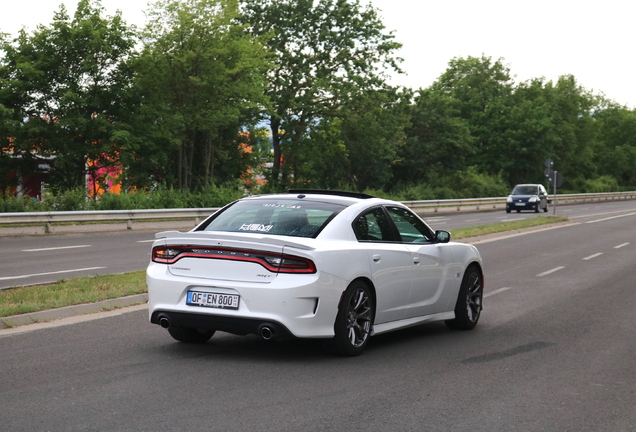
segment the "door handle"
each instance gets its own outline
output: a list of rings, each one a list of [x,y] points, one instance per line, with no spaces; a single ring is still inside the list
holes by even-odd
[[[374,262],[379,262],[381,260],[381,256],[378,254],[374,254],[373,257],[372,256]]]
[[[414,264],[419,264],[420,262],[420,258],[418,257],[414,257],[413,260]]]

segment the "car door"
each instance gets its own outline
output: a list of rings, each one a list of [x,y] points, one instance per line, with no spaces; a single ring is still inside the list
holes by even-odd
[[[386,207],[387,211],[399,234],[401,242],[410,251],[412,264],[409,268],[409,272],[412,282],[406,318],[410,318],[448,311],[449,304],[454,304],[452,297],[455,293],[454,289],[448,285],[456,282],[450,272],[453,264],[452,245],[444,243],[435,243],[435,234],[422,220],[409,210],[401,207]]]
[[[356,218],[353,227],[356,237],[367,252],[372,280],[376,293],[376,312],[375,325],[405,318],[411,290],[412,276],[410,269],[413,264],[412,254],[395,236],[395,232],[390,223],[387,215],[380,206],[363,213]]]

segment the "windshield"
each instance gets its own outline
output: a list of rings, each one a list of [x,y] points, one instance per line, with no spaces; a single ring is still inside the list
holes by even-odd
[[[316,237],[334,216],[346,207],[338,204],[290,198],[291,199],[266,199],[238,201],[223,211],[212,216],[207,222],[200,226],[198,230],[265,234],[304,237]]]
[[[523,185],[516,185],[511,194],[512,195],[536,195],[538,194],[538,190],[537,186]]]

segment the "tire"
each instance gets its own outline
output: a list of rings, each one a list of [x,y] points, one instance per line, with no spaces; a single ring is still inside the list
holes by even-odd
[[[540,204],[538,203],[535,208],[535,213],[539,213],[540,209]]]
[[[483,281],[482,274],[477,266],[471,264],[466,271],[462,281],[455,308],[455,319],[444,321],[449,328],[459,330],[471,330],[476,326],[479,320],[483,306]]]
[[[545,213],[546,212],[547,214],[548,210],[548,205],[545,205],[547,206],[543,209]]]
[[[172,327],[172,326],[168,328],[169,334],[176,340],[180,342],[197,344],[201,344],[206,342],[215,334],[215,330],[210,330],[193,328],[185,327]]]
[[[506,208],[506,213],[511,213],[511,210],[508,208]]]
[[[335,335],[333,342],[335,350],[338,354],[346,356],[356,356],[362,353],[368,342],[370,336],[372,324],[375,312],[375,307],[370,288],[366,284],[361,281],[354,281],[347,289],[343,295],[340,308],[334,326]]]

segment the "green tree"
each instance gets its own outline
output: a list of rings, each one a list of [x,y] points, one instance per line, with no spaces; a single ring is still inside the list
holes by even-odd
[[[367,91],[350,100],[343,108],[340,113],[342,120],[342,132],[343,142],[348,152],[348,169],[347,176],[343,179],[350,188],[360,191],[368,189],[380,189],[391,190],[394,185],[394,173],[392,169],[397,162],[399,149],[404,145],[405,137],[405,128],[409,127],[410,115],[410,105],[412,101],[412,91],[405,89],[400,90],[388,88],[388,89]]]
[[[501,121],[503,126],[500,139],[500,152],[490,156],[497,159],[492,165],[498,167],[509,186],[520,183],[541,183],[545,182],[544,169],[544,160],[555,157],[554,149],[556,145],[555,134],[555,125],[553,121],[554,107],[549,99],[544,79],[540,78],[521,83],[515,87],[514,92],[507,101],[507,108],[502,115]]]
[[[619,185],[625,187],[636,186],[636,110],[631,110],[613,103],[609,103],[601,109],[595,111],[593,115],[598,125],[598,140],[595,147],[594,158],[599,175],[610,176],[616,179]]]
[[[565,180],[564,185],[570,187],[578,183],[583,183],[586,178],[592,178],[596,176],[596,167],[594,163],[594,149],[598,136],[593,114],[599,107],[600,99],[593,95],[578,84],[574,76],[568,75],[559,78],[556,83],[548,82],[545,87],[546,97],[550,105],[550,114],[553,127],[548,139],[551,144],[550,152],[555,163],[555,168],[563,174]]]
[[[406,130],[406,141],[399,149],[399,160],[394,167],[395,179],[399,184],[408,185],[424,182],[433,183],[442,176],[446,175],[450,171],[460,171],[475,163],[472,157],[476,154],[475,139],[471,134],[468,120],[461,117],[461,102],[446,93],[428,89],[420,90],[410,110],[411,121]]]
[[[130,53],[135,43],[133,28],[127,26],[118,13],[113,16],[104,16],[104,10],[98,0],[80,0],[72,21],[63,6],[55,13],[53,23],[49,26],[40,25],[31,35],[22,29],[17,38],[2,44],[2,49],[5,53],[2,64],[2,75],[4,100],[9,99],[8,109],[12,110],[12,119],[21,123],[13,135],[15,147],[26,153],[55,157],[51,178],[54,188],[70,189],[84,185],[88,160],[100,161],[103,166],[116,159],[120,149],[112,138],[117,132],[117,120],[124,108],[121,103],[123,93],[127,91],[129,79],[119,67]]]
[[[247,32],[245,26],[239,23],[238,1],[232,0],[195,0],[187,2],[176,0],[161,0],[153,4],[149,12],[150,21],[143,33],[144,49],[134,65],[138,75],[137,87],[142,101],[137,122],[153,124],[135,143],[138,151],[156,148],[162,155],[143,169],[151,169],[168,160],[171,169],[157,175],[170,183],[185,189],[210,186],[217,176],[215,171],[238,148],[241,129],[256,122],[256,114],[265,103],[263,78],[269,66],[266,52],[257,38]]]
[[[502,139],[505,126],[502,121],[509,103],[509,98],[513,90],[513,84],[508,66],[503,64],[501,59],[494,61],[490,58],[482,55],[482,57],[453,58],[449,63],[449,67],[431,87],[431,91],[442,93],[458,101],[459,117],[467,121],[471,134],[475,140],[475,152],[473,158],[475,163],[483,172],[496,173],[501,169],[499,156],[507,143]]]
[[[384,34],[384,27],[375,9],[370,6],[362,7],[359,1],[337,0],[244,0],[244,19],[255,34],[267,37],[267,46],[275,54],[275,65],[268,77],[269,84],[266,93],[271,102],[271,109],[267,112],[272,133],[273,157],[273,166],[270,178],[270,187],[275,190],[285,187],[291,182],[290,177],[301,177],[301,153],[305,148],[310,130],[323,119],[338,117],[334,113],[347,101],[368,89],[378,89],[384,86],[386,68],[399,70],[394,53],[401,45],[396,42],[392,33]]]

